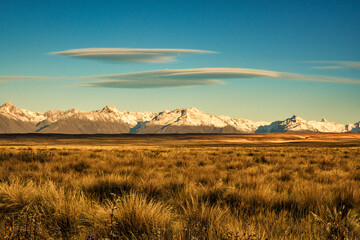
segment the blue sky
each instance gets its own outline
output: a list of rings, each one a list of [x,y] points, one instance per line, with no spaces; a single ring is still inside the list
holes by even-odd
[[[215,68],[248,68],[307,75],[325,76],[360,80],[360,69],[344,66],[349,62],[360,63],[360,1],[352,0],[330,1],[144,1],[9,1],[0,0],[0,76],[25,76],[68,77],[73,79],[30,80],[25,78],[0,82],[0,104],[9,101],[20,107],[35,111],[45,111],[51,109],[65,110],[71,108],[86,110],[99,109],[106,105],[114,105],[121,110],[158,112],[162,110],[193,106],[209,113],[259,120],[275,121],[296,114],[308,120],[326,118],[330,121],[345,123],[360,121],[360,84],[353,84],[297,80],[262,77],[254,78],[224,79],[225,85],[207,85],[188,87],[138,89],[95,87],[75,87],[85,81],[74,77],[170,69]],[[196,54],[176,55],[176,62],[145,64],[89,60],[49,54],[53,52],[87,48],[197,49],[219,52],[215,54]],[[313,68],[340,65],[340,69]]]

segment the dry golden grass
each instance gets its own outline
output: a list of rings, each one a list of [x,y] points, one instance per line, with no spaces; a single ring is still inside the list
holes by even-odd
[[[180,144],[175,139],[165,145],[152,142],[151,147],[135,142],[126,145],[100,146],[83,145],[79,146],[66,145],[63,140],[52,146],[0,146],[0,239],[86,239],[90,233],[97,239],[360,239],[360,147],[359,143],[337,144],[302,144],[204,145],[194,142],[188,145]]]

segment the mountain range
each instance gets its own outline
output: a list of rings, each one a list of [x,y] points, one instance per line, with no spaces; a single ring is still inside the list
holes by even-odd
[[[295,115],[282,121],[269,122],[263,121],[255,121],[244,119],[232,118],[225,116],[219,116],[206,113],[195,108],[185,108],[173,110],[165,110],[159,113],[119,111],[113,106],[107,106],[102,109],[88,112],[72,109],[66,111],[52,110],[42,113],[21,109],[9,102],[0,106],[0,133],[50,133],[73,134],[122,134],[126,133],[137,134],[159,134],[212,133],[260,133],[283,132],[360,132],[360,121],[352,124],[341,124],[323,119],[319,122],[315,121],[307,121]]]

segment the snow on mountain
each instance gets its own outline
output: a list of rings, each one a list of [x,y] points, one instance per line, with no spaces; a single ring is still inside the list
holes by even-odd
[[[225,116],[220,116],[220,118],[224,120],[227,124],[237,129],[239,132],[244,133],[253,133],[261,126],[271,125],[271,122],[262,121],[258,121],[258,122],[250,120],[244,119],[237,119],[235,118],[233,119],[229,117]]]
[[[115,106],[106,106],[106,107],[99,111],[94,111],[96,112],[100,112],[102,116],[103,116],[111,121],[112,120],[120,120],[128,124],[132,127],[136,126],[139,122],[147,122],[151,120],[155,115],[154,113],[150,112],[136,112],[124,111],[120,111],[115,108]]]
[[[350,124],[346,125],[346,130],[352,132],[360,132],[360,121],[353,124]]]
[[[6,103],[0,106],[0,114],[7,117],[26,122],[38,122],[44,119],[46,119],[45,118],[42,113],[36,112],[32,112],[28,110],[22,109],[20,109],[11,103],[9,102]]]
[[[198,126],[207,125],[205,126],[225,127],[226,125],[218,116],[207,114],[195,108],[191,107],[192,108],[186,108],[178,109],[171,111],[167,110],[160,113],[151,122],[160,125],[170,125],[168,124],[179,126],[187,125]]]
[[[56,112],[51,115],[56,122],[54,122],[42,127],[38,132],[51,133],[61,133],[84,134],[93,134],[97,133],[110,134],[129,133],[133,128],[144,122],[150,121],[155,114],[147,112],[139,112],[119,111],[113,106],[105,106],[102,110],[98,110],[89,112],[84,112],[72,109],[65,112]]]
[[[313,121],[312,120],[307,123],[310,124],[314,130],[314,131],[316,130],[318,132],[346,132],[345,125],[334,122],[322,121],[321,122]],[[323,118],[322,120],[324,120]]]
[[[291,116],[293,117],[287,119],[283,121],[275,121],[269,125],[261,126],[254,132],[259,133],[282,132],[346,132],[345,125],[333,122],[329,122],[323,118],[321,122],[313,121],[307,121],[295,115]]]
[[[258,124],[258,123],[249,120],[233,119],[227,117],[214,115],[205,113],[195,108],[187,108],[177,109],[172,111],[166,110],[160,113],[149,122],[139,129],[138,132],[142,134],[149,133],[222,133],[239,133],[250,132],[254,130]]]
[[[157,114],[149,112],[140,112],[120,111],[114,106],[107,106],[102,109],[88,112],[72,109],[66,111],[52,110],[42,113],[17,108],[16,106],[8,102],[0,106],[0,133],[30,133],[35,132],[44,133],[89,134],[101,133],[104,134],[135,133],[144,134],[149,133],[153,134],[172,133],[259,133],[284,132],[360,132],[360,122],[345,125],[327,121],[323,118],[320,122],[314,121],[307,121],[295,115],[282,121],[268,122],[260,121],[258,122],[245,119],[239,119],[209,114],[192,107],[173,110],[165,110]]]
[[[16,106],[9,102],[8,102],[0,106],[0,133],[26,133],[35,131],[35,124],[40,121],[41,121],[45,118],[42,113],[27,111],[29,110],[21,109],[17,108]]]

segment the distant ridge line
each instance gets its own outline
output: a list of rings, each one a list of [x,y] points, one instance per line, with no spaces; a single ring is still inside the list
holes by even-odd
[[[44,113],[34,112],[16,107],[13,103],[8,102],[0,106],[0,134],[32,134],[36,133],[41,134],[58,134],[91,135],[104,134],[108,135],[127,134],[196,134],[244,134],[281,132],[310,133],[314,132],[333,133],[360,132],[360,121],[352,124],[341,124],[334,122],[329,122],[323,118],[321,121],[307,121],[295,115],[287,119],[272,122],[260,121],[255,121],[239,118],[232,118],[225,116],[219,116],[206,113],[193,107],[170,110],[165,110],[159,113],[120,111],[113,106],[107,106],[100,110],[96,110],[87,112],[74,109],[65,111],[51,110]]]

